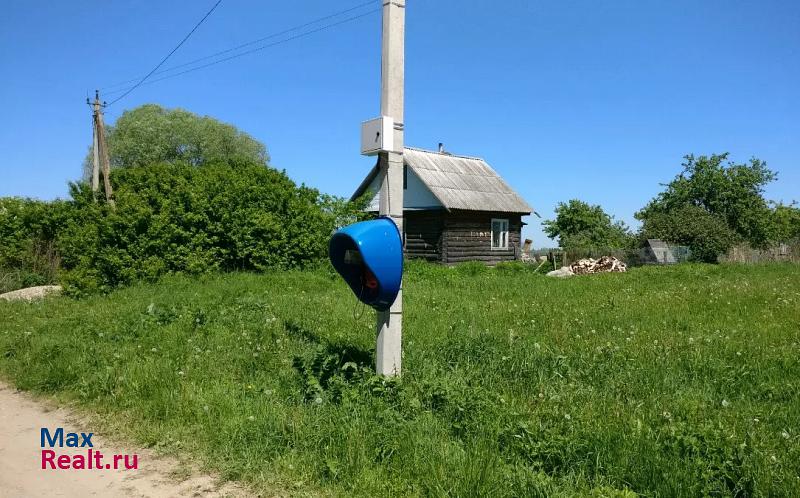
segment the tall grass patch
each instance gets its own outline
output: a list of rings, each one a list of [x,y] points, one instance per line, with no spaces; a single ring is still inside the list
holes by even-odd
[[[469,267],[446,268],[416,263],[409,265],[405,283],[404,376],[397,380],[373,376],[374,317],[371,311],[360,316],[347,285],[325,270],[168,277],[159,284],[139,284],[110,294],[78,300],[55,298],[38,304],[0,303],[0,373],[21,388],[49,393],[105,416],[105,430],[119,432],[145,445],[193,458],[229,478],[245,480],[260,490],[280,488],[293,495],[424,496],[793,496],[800,485],[800,364],[800,269],[792,265],[639,267],[627,273],[552,279],[513,267],[485,270]]]

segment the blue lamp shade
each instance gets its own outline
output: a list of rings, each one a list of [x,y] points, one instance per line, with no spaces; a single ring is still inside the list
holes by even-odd
[[[403,256],[401,236],[395,223],[389,217],[382,217],[378,219],[360,222],[343,227],[333,234],[329,244],[329,257],[333,266],[346,282],[359,300],[379,311],[386,311],[395,300],[400,289],[403,269]]]

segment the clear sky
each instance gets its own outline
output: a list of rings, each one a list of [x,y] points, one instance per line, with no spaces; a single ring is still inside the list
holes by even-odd
[[[549,1],[407,0],[406,81],[406,144],[433,149],[441,140],[450,152],[484,157],[545,219],[552,216],[556,202],[576,198],[599,204],[616,217],[634,225],[633,214],[679,172],[682,156],[729,151],[737,162],[758,156],[779,172],[779,181],[768,188],[768,198],[787,201],[800,198],[800,1],[679,0]],[[78,178],[92,132],[86,92],[146,74],[210,8],[214,1],[80,1],[6,0],[0,18],[0,194],[50,199],[67,195],[67,182]],[[274,166],[285,170],[293,179],[337,195],[350,195],[375,160],[359,156],[359,123],[379,113],[380,13],[374,14],[213,67],[141,87],[107,110],[110,123],[125,109],[148,103],[182,108],[232,123],[267,144]],[[244,43],[362,3],[315,0],[275,1],[225,0],[164,67],[168,67]],[[548,246],[534,215],[524,235],[534,239],[534,246]],[[367,13],[371,5],[349,14]]]

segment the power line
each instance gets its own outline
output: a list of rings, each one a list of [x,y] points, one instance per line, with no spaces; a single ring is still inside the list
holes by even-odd
[[[209,11],[205,15],[177,45],[145,76],[123,94],[111,102],[109,106],[113,104],[126,96],[139,86],[161,67],[188,39],[198,28],[214,11],[223,0],[218,0]]]
[[[316,28],[285,39],[281,40],[246,51],[186,70],[149,81],[143,84],[151,84],[171,78],[179,76],[238,58],[247,55],[278,45],[306,36],[349,22],[371,15],[382,10],[382,8],[378,8],[359,15],[350,17],[343,20]],[[109,92],[106,94],[112,94],[125,91],[125,89]]]
[[[171,72],[171,71],[213,58],[271,39],[296,31],[332,18],[338,17],[362,8],[368,5],[376,3],[376,0],[370,0],[365,2],[344,10],[333,13],[316,19],[263,37],[237,46],[177,65],[152,73],[156,75]],[[137,81],[141,78],[137,77],[101,88],[101,90],[106,90]],[[109,93],[117,93],[122,90],[116,90]]]

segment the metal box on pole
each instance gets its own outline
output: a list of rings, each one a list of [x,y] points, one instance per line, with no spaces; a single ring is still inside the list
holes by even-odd
[[[361,154],[369,156],[376,155],[382,152],[393,151],[394,139],[394,121],[391,117],[381,116],[381,117],[369,120],[362,123],[361,132]]]

